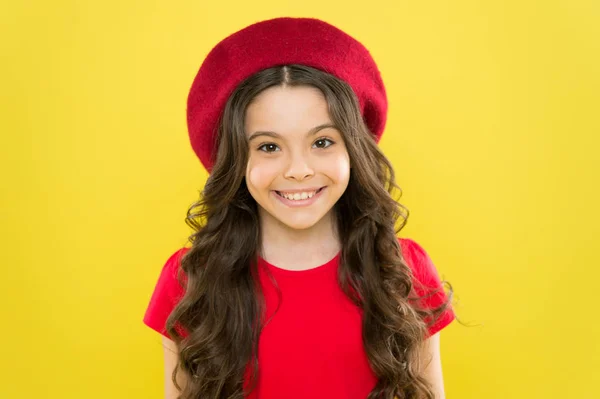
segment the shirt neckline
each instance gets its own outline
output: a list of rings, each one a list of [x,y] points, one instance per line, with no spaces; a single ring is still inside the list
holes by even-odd
[[[268,269],[276,273],[281,275],[296,276],[301,276],[312,275],[316,273],[320,273],[324,271],[328,270],[338,264],[339,259],[341,255],[341,250],[335,256],[325,263],[321,265],[309,269],[299,270],[285,269],[271,263],[267,261],[259,255],[258,256],[259,263],[266,267]]]

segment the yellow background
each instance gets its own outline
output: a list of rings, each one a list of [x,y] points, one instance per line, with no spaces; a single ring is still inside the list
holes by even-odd
[[[598,318],[599,265],[598,156],[600,68],[600,6],[592,0],[534,1],[313,1],[291,2],[114,1],[3,2],[1,6],[1,147],[2,335],[1,398],[162,398],[162,352],[159,335],[142,324],[142,317],[163,261],[186,241],[185,210],[196,198],[207,176],[189,146],[185,123],[185,102],[188,89],[205,55],[220,39],[252,22],[278,16],[313,16],[331,22],[362,41],[371,51],[382,72],[389,93],[390,115],[381,145],[394,164],[411,216],[402,235],[414,238],[428,251],[443,277],[455,286],[458,315],[473,328],[454,323],[442,333],[442,355],[447,398],[600,398],[600,330]]]

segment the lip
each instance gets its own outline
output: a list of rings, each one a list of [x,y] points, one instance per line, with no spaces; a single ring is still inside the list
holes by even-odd
[[[290,200],[285,198],[281,196],[274,190],[272,192],[273,195],[285,205],[289,207],[298,207],[307,206],[313,204],[326,190],[327,186],[323,186],[325,187],[316,188],[309,190],[303,190],[299,192],[307,191],[315,191],[322,188],[320,192],[316,193],[313,197],[302,200]],[[292,192],[297,192],[299,191],[286,191],[287,193]]]

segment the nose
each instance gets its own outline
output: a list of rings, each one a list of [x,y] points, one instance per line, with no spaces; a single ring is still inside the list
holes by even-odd
[[[310,165],[310,161],[308,156],[304,154],[298,154],[294,155],[292,154],[288,164],[285,171],[285,178],[289,178],[301,181],[309,177],[314,175],[314,171]]]

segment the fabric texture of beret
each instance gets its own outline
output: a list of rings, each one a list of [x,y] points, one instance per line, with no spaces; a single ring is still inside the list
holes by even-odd
[[[237,86],[247,78],[264,69],[280,65],[301,64],[321,70],[343,80],[350,85],[358,98],[363,119],[378,142],[383,132],[387,116],[387,99],[384,85],[377,65],[364,45],[335,26],[315,18],[302,18],[282,17],[254,23],[232,34],[217,44],[209,53],[202,64],[192,84],[187,101],[187,122],[190,141],[193,149],[206,169],[210,172],[215,162],[218,124],[226,102]]]

